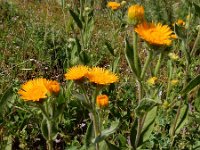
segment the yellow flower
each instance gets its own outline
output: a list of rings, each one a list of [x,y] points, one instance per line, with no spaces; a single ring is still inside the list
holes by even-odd
[[[108,2],[107,5],[107,7],[111,8],[112,10],[116,10],[120,7],[120,3],[114,2]]]
[[[152,77],[148,79],[147,82],[149,85],[155,85],[157,80],[159,79],[156,77]]]
[[[178,84],[179,80],[175,79],[173,80],[171,80],[171,84],[174,86]]]
[[[65,74],[65,78],[68,80],[79,80],[83,78],[88,73],[88,69],[90,69],[86,66],[80,65],[76,66],[75,66],[69,69],[67,73]]]
[[[49,92],[57,95],[58,94],[60,90],[60,86],[58,82],[56,81],[50,80],[46,80],[44,83],[45,86]]]
[[[103,68],[98,67],[94,67],[90,69],[87,75],[87,79],[88,78],[90,82],[93,82],[97,84],[104,85],[110,84],[118,81],[118,76],[117,76],[108,70],[106,70]]]
[[[21,89],[18,92],[19,95],[20,93],[20,97],[26,101],[40,101],[48,97],[47,96],[48,91],[44,84],[45,81],[46,83],[46,79],[40,78],[36,79],[30,80],[29,81],[22,85]]]
[[[130,24],[137,25],[139,23],[143,22],[144,18],[144,10],[143,6],[139,5],[133,5],[129,7],[128,10],[128,21]]]
[[[154,46],[158,46],[167,45],[167,46],[171,45],[171,37],[172,31],[169,27],[168,25],[163,25],[160,23],[156,24],[152,23],[148,24],[147,22],[143,22],[143,23],[138,25],[135,29],[135,30],[139,35],[139,36],[150,44]]]
[[[176,54],[174,53],[170,53],[167,55],[171,58],[170,59],[174,60],[178,60],[179,58],[180,57]]]
[[[107,95],[98,95],[96,99],[96,102],[97,106],[101,108],[101,107],[105,107],[108,106],[109,102],[109,99]]]

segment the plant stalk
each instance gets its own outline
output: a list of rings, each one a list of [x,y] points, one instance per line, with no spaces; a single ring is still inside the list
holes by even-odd
[[[148,51],[148,55],[143,68],[142,70],[141,77],[140,75],[141,81],[144,77],[144,75],[150,62],[152,58],[152,51]]]
[[[160,53],[158,61],[154,72],[154,76],[157,76],[159,70],[161,65],[161,62],[163,58],[163,53]]]

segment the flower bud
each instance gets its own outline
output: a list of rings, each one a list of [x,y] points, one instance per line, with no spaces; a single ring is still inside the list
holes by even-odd
[[[144,21],[144,10],[143,6],[139,5],[133,5],[129,7],[128,10],[128,22],[131,24],[136,25]]]
[[[108,106],[109,102],[109,99],[107,95],[98,95],[96,99],[96,103],[99,108],[100,106],[100,108]]]

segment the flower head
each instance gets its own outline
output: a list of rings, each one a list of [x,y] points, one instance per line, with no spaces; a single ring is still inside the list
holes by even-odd
[[[87,77],[89,80],[89,81],[97,84],[104,85],[110,84],[118,81],[118,76],[117,76],[108,70],[106,70],[103,68],[98,67],[94,67],[90,69],[87,75]]]
[[[114,2],[108,2],[107,5],[107,7],[111,8],[112,10],[116,10],[120,7],[120,3]]]
[[[149,85],[155,85],[157,80],[159,79],[156,77],[152,77],[148,79],[147,82]]]
[[[96,102],[97,106],[101,108],[101,107],[105,107],[108,106],[109,102],[109,99],[107,95],[98,95],[96,99]]]
[[[41,101],[43,99],[47,98],[47,95],[48,91],[44,84],[45,81],[46,83],[46,79],[40,78],[36,79],[30,80],[22,85],[20,91],[19,89],[18,94],[20,94],[20,97],[26,101]]]
[[[88,72],[88,67],[87,66],[79,65],[77,66],[75,66],[69,69],[67,73],[65,74],[65,78],[68,80],[80,80],[85,77],[85,76]]]
[[[21,86],[21,88],[18,92],[19,95],[20,93],[20,97],[26,101],[40,101],[46,98],[49,93],[52,94],[58,94],[60,90],[60,87],[58,82],[57,81],[49,80],[42,78],[38,78],[36,79],[30,80],[25,83]]]
[[[144,10],[143,6],[139,5],[133,5],[129,7],[128,10],[128,22],[131,24],[136,25],[142,22],[143,22],[144,18]]]
[[[60,91],[60,86],[58,82],[56,81],[50,80],[46,80],[44,83],[45,86],[49,92],[57,95]]]
[[[160,46],[167,45],[167,46],[171,45],[171,38],[172,30],[168,27],[170,26],[164,25],[163,25],[160,23],[156,24],[152,23],[148,24],[147,22],[143,22],[143,23],[138,25],[135,29],[135,30],[139,35],[139,36],[150,44],[156,46]]]

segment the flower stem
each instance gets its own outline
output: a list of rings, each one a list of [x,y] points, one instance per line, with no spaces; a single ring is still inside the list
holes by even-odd
[[[48,120],[47,122],[48,130],[48,141],[47,142],[48,146],[48,150],[53,150],[53,146],[52,133],[52,121]]]
[[[99,136],[100,132],[100,127],[99,129],[100,125],[99,121],[101,120],[98,120],[99,116],[99,114],[97,113],[96,104],[96,98],[98,94],[101,87],[96,87],[96,89],[93,94],[92,100],[93,104],[92,114],[93,118],[92,116],[94,131],[95,135],[95,139]],[[97,143],[95,144],[96,150],[99,150],[99,143]]]
[[[142,70],[141,77],[140,75],[141,81],[144,77],[144,75],[149,64],[152,58],[152,51],[148,51],[148,55],[143,68]]]
[[[174,140],[175,131],[178,120],[180,114],[181,108],[183,102],[183,98],[181,98],[180,104],[177,111],[175,119],[173,125],[171,133],[171,138],[172,138],[171,142],[172,140],[171,144],[171,148],[169,149],[172,149],[173,148]]]
[[[160,53],[158,61],[154,72],[154,76],[157,76],[159,70],[161,65],[161,62],[163,58],[163,53]]]

